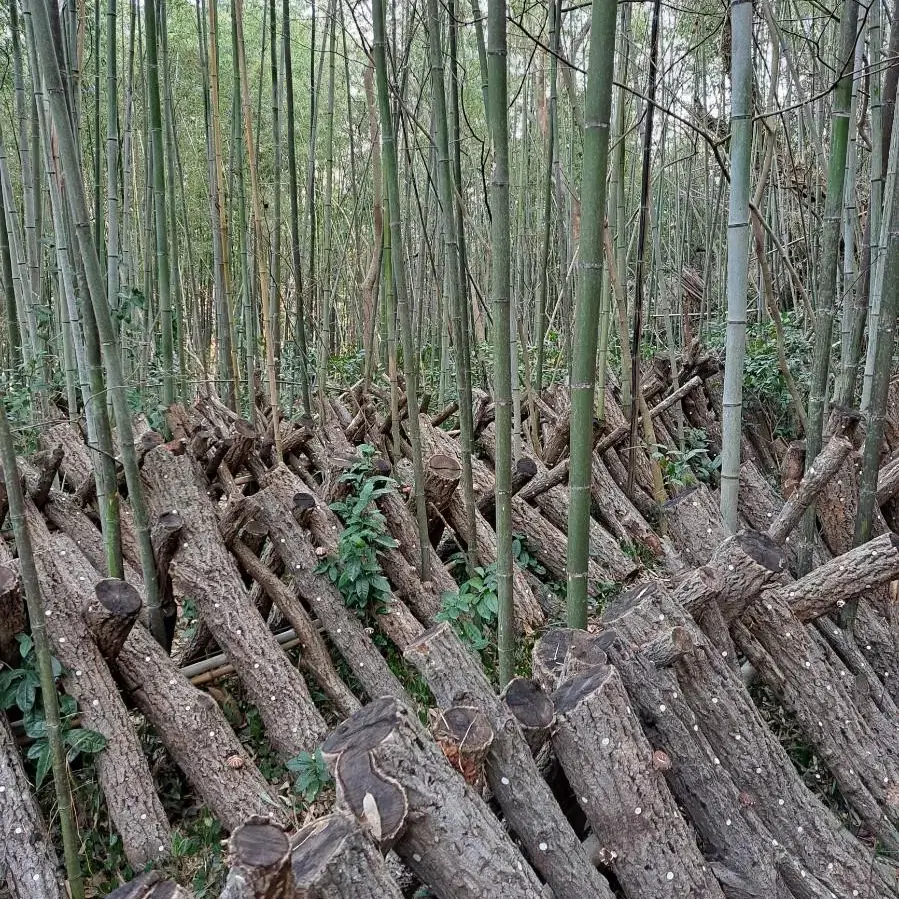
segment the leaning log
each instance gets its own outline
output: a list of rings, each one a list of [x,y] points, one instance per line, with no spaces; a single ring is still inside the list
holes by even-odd
[[[499,699],[477,662],[462,643],[448,623],[441,623],[427,632],[407,649],[405,655],[426,679],[439,704],[446,709],[462,702],[483,709],[495,733],[488,752],[486,772],[489,786],[502,807],[507,821],[527,849],[534,866],[552,887],[556,895],[611,897],[608,886],[591,866],[578,840],[537,768],[530,748],[509,707]]]
[[[899,812],[896,801],[899,790],[899,766],[895,759],[895,723],[887,720],[875,706],[866,709],[866,715],[860,714],[853,697],[854,680],[841,675],[831,662],[831,655],[826,645],[801,623],[783,598],[770,592],[763,595],[731,628],[738,647],[795,718],[804,736],[832,773],[846,801],[884,845],[894,850],[899,849]]]
[[[858,889],[861,899],[882,899],[899,895],[893,875],[879,867],[869,849],[840,825],[834,814],[804,785],[782,746],[763,721],[743,683],[717,651],[711,649],[694,621],[673,601],[657,582],[633,591],[635,602],[606,624],[637,648],[657,638],[661,628],[682,627],[688,631],[698,651],[673,666],[680,693],[695,717],[695,725],[710,744],[720,765],[732,778],[771,835],[811,876],[824,884],[839,897],[850,896]]]
[[[229,840],[228,851],[229,872],[227,881],[221,895],[221,899],[286,899],[291,893],[291,859],[290,842],[284,830],[263,816],[254,816],[236,829]]]
[[[277,552],[282,559],[295,589],[322,624],[329,637],[370,697],[389,695],[401,698],[406,696],[404,689],[371,640],[363,624],[351,609],[347,608],[340,593],[325,574],[315,573],[319,561],[306,533],[294,518],[280,491],[265,489],[247,499],[254,517],[268,526],[270,538]]]
[[[377,699],[335,729],[321,748],[337,784],[338,802],[364,823],[383,850],[393,846],[406,865],[442,899],[482,899],[486,896],[501,896],[505,899],[536,899],[543,895],[539,880],[488,808],[459,775],[448,766],[442,753],[419,724],[415,713],[392,698]]]
[[[300,668],[313,679],[343,715],[348,716],[360,708],[359,700],[340,678],[331,659],[327,646],[297,595],[239,539],[232,541],[231,550],[241,567],[266,593],[292,627],[300,642]]]
[[[111,578],[97,580],[93,586],[93,598],[88,592],[86,602],[82,609],[82,615],[94,641],[106,661],[111,664],[115,661],[138,618],[142,603],[138,590],[132,585],[123,580]]]
[[[68,895],[58,874],[59,863],[17,748],[16,741],[4,712],[0,710],[0,886],[5,885],[12,899],[61,899]]]
[[[151,512],[155,517],[176,509],[183,521],[180,543],[170,565],[170,573],[177,591],[194,599],[202,617],[216,641],[232,661],[250,700],[257,706],[271,744],[283,757],[289,758],[316,745],[327,729],[313,703],[303,679],[280,648],[250,599],[235,563],[221,539],[215,510],[200,486],[202,475],[188,456],[173,456],[160,446],[148,454],[142,473],[150,488],[148,498]]]
[[[695,834],[681,815],[631,707],[630,700],[615,669],[603,665],[564,684],[552,697],[557,712],[552,744],[574,792],[602,846],[606,862],[628,896],[637,897],[724,899],[720,888],[697,847]]]
[[[33,541],[39,548],[35,556],[46,609],[46,628],[54,653],[66,669],[63,681],[67,693],[77,701],[83,726],[101,733],[107,740],[106,747],[96,758],[98,782],[105,797],[111,820],[121,836],[126,856],[133,867],[142,868],[147,862],[166,857],[170,841],[170,832],[164,811],[158,798],[144,753],[128,713],[102,655],[94,643],[81,614],[85,598],[77,572],[84,558],[69,538],[62,534],[42,534],[35,540],[37,509],[28,519]]]
[[[294,898],[301,899],[402,899],[402,893],[389,872],[381,855],[353,817],[341,812],[336,812],[312,822],[301,829],[293,839],[292,867]]]
[[[157,871],[151,871],[139,875],[131,881],[117,888],[111,893],[107,894],[106,899],[192,899],[193,894],[183,888],[173,881],[166,879]]]
[[[5,559],[5,545],[0,538],[0,662],[16,668],[19,662],[19,653],[16,635],[25,631],[27,620],[17,564],[11,558]]]

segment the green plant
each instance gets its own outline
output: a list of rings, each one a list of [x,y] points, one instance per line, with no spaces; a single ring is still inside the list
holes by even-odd
[[[326,557],[315,569],[320,573],[326,573],[341,593],[347,606],[363,618],[368,614],[377,614],[386,607],[390,594],[390,586],[382,571],[377,555],[378,550],[394,548],[398,544],[387,532],[385,519],[373,504],[376,499],[394,491],[397,485],[393,479],[374,471],[372,459],[376,451],[373,446],[367,444],[359,447],[360,457],[338,481],[349,486],[349,494],[346,499],[332,503],[331,507],[342,519],[345,527],[339,537],[337,554]]]
[[[332,779],[325,763],[320,749],[316,749],[315,752],[303,751],[293,758],[287,761],[286,765],[289,771],[296,775],[294,786],[294,792],[302,798],[307,805],[313,803],[330,783]]]
[[[0,708],[7,709],[15,706],[22,712],[24,729],[27,736],[33,740],[27,751],[27,758],[34,761],[36,766],[35,785],[40,786],[50,769],[51,757],[43,706],[40,700],[40,684],[35,653],[32,638],[24,633],[17,636],[22,666],[0,672]],[[70,764],[83,754],[87,755],[99,752],[105,747],[107,741],[103,735],[90,729],[71,726],[77,712],[77,704],[72,697],[62,694],[59,698],[61,725],[64,741],[67,748],[67,760]],[[65,671],[57,659],[52,658],[54,680],[58,680]]]
[[[679,488],[693,485],[699,482],[712,485],[722,462],[719,455],[713,459],[708,455],[707,438],[705,431],[701,429],[688,429],[685,434],[685,449],[656,445],[651,457],[659,463],[666,486]]]
[[[515,534],[512,541],[512,548],[513,558],[518,564],[522,568],[530,571],[537,576],[542,578],[547,574],[547,570],[537,559],[532,553],[524,536]]]
[[[496,624],[498,609],[497,584],[495,564],[491,564],[485,567],[479,566],[474,569],[471,577],[461,583],[458,590],[454,592],[448,591],[441,596],[441,610],[435,615],[437,621],[449,621],[461,638],[474,650],[482,654],[491,644],[491,640]]]

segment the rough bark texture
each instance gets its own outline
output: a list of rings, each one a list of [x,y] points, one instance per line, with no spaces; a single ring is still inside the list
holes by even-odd
[[[360,709],[360,702],[340,678],[332,662],[326,645],[295,592],[281,581],[241,540],[235,539],[231,548],[239,564],[256,583],[260,584],[294,630],[300,640],[300,668],[314,680],[342,714],[347,716]]]
[[[886,846],[899,850],[899,838],[894,829],[899,820],[896,797],[899,793],[899,767],[894,758],[895,726],[873,707],[862,717],[853,700],[854,681],[832,666],[826,645],[805,628],[783,599],[768,592],[748,610],[732,630],[738,646],[796,719],[806,739],[816,750],[835,778],[845,799]]]
[[[532,631],[543,622],[544,616],[538,600],[523,573],[520,566],[516,563],[513,568],[513,598],[516,626],[527,633]],[[497,540],[495,531],[481,514],[476,511],[476,524],[477,556],[481,564],[493,564],[497,557]],[[463,545],[467,527],[467,520],[461,495],[457,493],[450,502],[447,511],[447,519]]]
[[[93,639],[108,664],[114,662],[137,620],[142,604],[140,594],[134,586],[122,580],[107,578],[93,583],[94,595],[87,594],[82,614]]]
[[[754,531],[743,531],[724,540],[716,549],[704,568],[695,570],[674,592],[674,596],[690,614],[697,618],[712,601],[717,604],[725,621],[729,622],[739,616],[748,603],[753,602],[763,588],[783,580],[786,564],[782,551],[769,537]],[[706,575],[709,570],[713,575],[711,593]]]
[[[423,630],[422,625],[399,596],[391,594],[375,617],[378,627],[402,649]],[[344,529],[341,521],[333,511],[316,497],[317,506],[304,512],[303,518],[316,544],[329,555],[337,555],[340,537]],[[271,502],[276,497],[280,507],[287,508],[294,499],[298,483],[296,477],[286,467],[282,466],[260,478],[260,485]],[[417,599],[426,591],[416,573],[399,553],[393,550],[389,560],[386,553],[380,556],[385,575],[388,567]],[[435,603],[435,597],[429,596],[423,603],[431,608]]]
[[[108,742],[96,759],[98,781],[106,799],[111,820],[122,838],[125,854],[134,868],[141,868],[149,861],[166,857],[170,843],[170,831],[137,735],[114,681],[81,616],[85,595],[82,591],[87,581],[80,581],[87,564],[77,547],[63,534],[36,536],[33,516],[28,516],[32,539],[40,549],[35,555],[46,609],[46,627],[54,653],[69,673],[62,679],[67,693],[77,701],[83,726],[101,733]]]
[[[440,606],[440,598],[445,591],[454,592],[457,586],[451,574],[430,544],[425,548],[429,555],[429,581],[422,583],[416,574],[417,587],[407,589],[404,585],[405,572],[412,570],[419,564],[417,524],[413,513],[398,493],[392,493],[378,499],[377,504],[386,520],[388,529],[399,545],[397,549],[383,555],[384,571],[400,592],[401,596],[405,593],[407,602],[420,620],[427,624],[431,622]],[[408,562],[405,570],[399,560],[393,557],[398,553]]]
[[[802,621],[808,621],[826,614],[835,607],[840,608],[849,600],[872,593],[875,588],[899,578],[899,534],[889,533],[876,538],[814,569],[806,576],[781,588],[779,593],[785,597],[794,614]]]
[[[268,525],[270,538],[290,574],[295,589],[322,624],[330,638],[370,697],[389,696],[404,698],[406,694],[402,686],[374,645],[358,617],[347,608],[339,592],[325,574],[316,574],[315,569],[319,561],[305,532],[295,520],[281,498],[280,492],[266,489],[250,498],[254,516]]]
[[[43,450],[52,450],[60,445],[63,449],[64,453],[60,468],[60,474],[66,489],[75,492],[92,473],[92,467],[83,436],[74,425],[68,422],[60,422],[39,434],[39,444]]]
[[[706,564],[714,552],[726,536],[717,501],[705,485],[700,484],[683,492],[665,504],[663,510],[667,523],[669,536],[682,557],[692,565],[697,566]]]
[[[487,807],[458,774],[449,768],[443,755],[423,730],[414,714],[395,700],[386,698],[377,700],[339,726],[323,744],[323,753],[336,779],[339,801],[365,823],[382,847],[395,843],[396,851],[410,869],[442,899],[482,899],[486,896],[501,896],[505,899],[536,899],[542,895],[540,882]]]
[[[641,729],[618,673],[610,666],[603,666],[563,684],[553,696],[557,716],[552,743],[570,784],[602,846],[605,859],[628,896],[715,899],[724,895],[697,847],[695,833],[682,817],[653,756],[653,751]]]
[[[556,895],[612,897],[608,886],[591,866],[580,844],[536,766],[530,748],[509,707],[497,697],[480,667],[447,623],[442,623],[429,631],[407,649],[406,656],[426,679],[439,704],[445,708],[461,703],[476,706],[484,711],[494,731],[494,738],[487,755],[487,779],[494,796],[503,808],[505,819],[524,845],[534,866],[552,887]]]
[[[18,666],[19,656],[18,645],[16,635],[25,631],[27,620],[17,564],[12,559],[5,556],[5,545],[0,539],[0,661],[13,667]]]
[[[806,510],[814,503],[831,480],[840,472],[852,450],[852,442],[846,437],[833,437],[791,493],[780,512],[768,529],[769,536],[777,543],[782,543],[798,524]]]
[[[177,511],[184,521],[180,545],[170,565],[170,572],[177,591],[195,600],[201,615],[219,645],[233,664],[250,699],[258,708],[272,746],[285,758],[294,757],[300,750],[313,748],[325,733],[325,724],[314,706],[304,681],[280,648],[250,600],[234,561],[220,538],[214,509],[198,483],[199,474],[187,456],[175,457],[161,447],[148,453],[143,472],[149,488],[148,500],[153,514],[158,516],[168,511]]]
[[[0,888],[4,885],[13,899],[63,899],[67,894],[58,873],[59,863],[50,840],[35,797],[23,767],[14,736],[4,713],[0,710]]]
[[[606,624],[638,648],[658,637],[659,628],[684,627],[690,634],[698,651],[674,666],[680,694],[695,717],[695,725],[713,750],[720,766],[729,774],[772,837],[772,849],[780,847],[793,856],[802,869],[833,891],[838,897],[851,896],[856,889],[863,899],[899,896],[893,876],[879,867],[871,850],[841,827],[835,816],[803,785],[786,753],[762,720],[743,684],[717,652],[711,649],[690,617],[657,585],[643,591],[638,602]]]
[[[402,899],[402,893],[390,874],[382,857],[355,819],[344,813],[337,812],[317,820],[302,828],[293,839],[292,867],[295,899]]]
[[[133,880],[123,885],[107,895],[106,899],[192,899],[193,894],[172,881],[165,879],[158,872],[152,871],[140,875]]]
[[[290,842],[284,830],[261,816],[251,818],[235,830],[229,841],[229,875],[220,899],[286,899],[290,892],[291,872]]]

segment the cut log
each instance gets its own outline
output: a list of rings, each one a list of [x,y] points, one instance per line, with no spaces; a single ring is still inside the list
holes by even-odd
[[[57,475],[64,455],[63,447],[61,445],[32,457],[31,463],[40,473],[32,495],[32,499],[38,509],[42,510],[50,490]]]
[[[286,585],[238,538],[231,544],[231,549],[244,571],[262,587],[290,624],[300,639],[300,665],[304,672],[313,679],[344,716],[349,716],[361,707],[358,699],[340,678],[331,660],[326,644],[294,591]]]
[[[92,465],[83,436],[75,424],[65,421],[54,425],[39,434],[39,444],[43,450],[51,451],[61,446],[64,454],[59,471],[66,489],[74,492],[92,473]]]
[[[166,879],[157,871],[151,871],[139,875],[131,881],[117,888],[111,893],[107,894],[106,899],[193,899],[193,894],[183,888],[173,881]]]
[[[805,738],[815,749],[834,777],[846,802],[852,806],[871,831],[890,849],[899,850],[899,836],[894,829],[899,822],[896,798],[899,793],[899,765],[895,758],[895,723],[888,721],[874,706],[862,717],[854,703],[851,686],[832,664],[826,645],[803,626],[783,599],[768,591],[731,628],[738,647],[795,718]]]
[[[0,886],[5,885],[12,899],[64,899],[68,894],[58,873],[59,863],[21,760],[15,740],[4,712],[0,710]]]
[[[658,668],[647,656],[646,650],[638,652],[613,631],[607,631],[593,638],[580,631],[581,639],[600,644],[597,650],[613,663],[620,676],[652,747],[654,764],[664,775],[672,792],[699,835],[707,857],[727,896],[758,897],[834,897],[832,892],[809,876],[794,859],[783,852],[772,853],[772,837],[727,772],[723,770],[713,750],[697,726],[695,717],[679,691],[675,673]],[[793,893],[784,891],[781,879],[800,882],[803,888]],[[665,635],[673,646],[681,642],[674,628]],[[742,892],[733,888],[733,883],[742,884]],[[556,663],[561,670],[566,667],[565,660]]]
[[[781,479],[781,491],[784,499],[789,499],[795,491],[805,472],[806,445],[804,440],[791,441],[788,446],[781,465],[780,475]]]
[[[28,502],[32,511],[29,515],[29,528],[36,548],[35,557],[46,609],[46,628],[54,653],[66,669],[63,681],[67,693],[78,702],[82,726],[99,732],[107,739],[106,748],[96,756],[98,782],[105,797],[111,821],[122,838],[123,848],[132,867],[141,868],[148,862],[166,857],[170,843],[170,829],[156,792],[146,759],[133,725],[104,659],[92,639],[81,614],[86,596],[77,572],[88,565],[78,549],[64,534],[41,534],[36,524],[38,511]]]
[[[607,657],[603,649],[602,639],[595,639],[581,629],[557,628],[549,631],[536,642],[532,651],[532,666],[534,679],[548,695],[553,693],[562,683],[607,663]]]
[[[553,486],[535,495],[533,499],[541,515],[536,515],[526,503],[523,491],[513,499],[513,530],[526,536],[530,540],[544,540],[550,536],[557,541],[556,531],[561,535],[567,548],[569,496],[567,487]],[[625,555],[618,543],[598,522],[591,518],[589,524],[589,543],[590,559],[605,572],[601,573],[594,568],[591,575],[595,584],[597,579],[626,580],[639,568],[634,560]],[[561,581],[565,581],[566,573],[558,568],[564,558],[566,549],[559,547],[552,550],[550,564],[538,558]],[[495,459],[495,428],[489,427],[479,437],[479,444],[490,459]],[[539,475],[547,471],[542,463],[523,456],[535,465]],[[544,519],[556,530],[551,535],[545,534],[546,526],[542,523]],[[490,495],[495,499],[495,493]]]
[[[390,874],[382,857],[355,819],[345,813],[337,812],[312,822],[300,830],[293,839],[292,868],[295,899],[396,899],[402,899],[402,892]]]
[[[492,792],[502,807],[507,821],[526,848],[534,866],[552,887],[556,895],[612,897],[608,886],[591,866],[576,836],[538,770],[529,747],[510,708],[497,697],[478,664],[447,623],[442,623],[427,632],[406,650],[405,655],[425,678],[439,704],[445,708],[462,703],[476,706],[484,711],[495,734],[487,756],[487,780]]]
[[[292,876],[290,842],[284,830],[264,817],[254,816],[236,829],[229,840],[228,851],[229,872],[226,884],[221,894],[221,899],[286,899],[290,894]]]
[[[545,691],[535,681],[515,676],[503,690],[501,698],[512,713],[533,754],[541,748],[549,736],[550,730],[554,722],[555,711],[551,700]]]
[[[66,534],[73,540],[95,569],[102,573],[107,573],[106,551],[101,531],[85,513],[75,498],[58,490],[51,490],[44,505],[43,514],[47,521],[60,531]],[[125,579],[131,583],[142,584],[139,560],[136,568],[125,553],[123,540],[123,550]],[[123,502],[120,506],[120,512],[126,508]]]
[[[789,853],[806,872],[833,891],[837,897],[851,896],[856,889],[862,899],[880,899],[899,895],[893,873],[878,865],[871,850],[840,826],[839,821],[802,782],[782,746],[766,726],[742,682],[717,652],[710,648],[696,624],[664,591],[658,583],[642,588],[641,600],[607,625],[637,648],[657,638],[661,628],[685,627],[698,650],[674,666],[680,693],[695,717],[695,725],[711,747],[719,764],[731,777],[774,840]]]
[[[455,457],[437,453],[429,458],[425,474],[425,496],[429,504],[438,512],[444,512],[457,488],[462,477],[462,467]]]
[[[378,499],[377,504],[385,519],[389,532],[399,544],[395,551],[382,555],[385,572],[421,621],[430,624],[439,608],[442,594],[457,591],[457,584],[443,562],[430,544],[426,547],[429,557],[429,586],[422,584],[418,587],[405,583],[410,574],[392,554],[399,552],[410,566],[418,566],[419,544],[417,526],[414,515],[400,495],[393,492]]]
[[[877,488],[877,501],[878,505],[883,506],[892,499],[899,493],[899,456],[889,461],[881,467],[878,477]]]
[[[849,601],[869,593],[877,587],[899,579],[899,534],[889,533],[876,538],[840,556],[828,561],[797,581],[789,583],[780,589],[779,595],[786,599],[793,613],[802,621],[810,621],[844,605]]]
[[[709,489],[703,483],[685,490],[664,504],[663,513],[667,522],[669,536],[680,554],[692,565],[701,566],[708,562],[714,552],[726,536],[717,501]]]
[[[19,653],[16,635],[25,631],[27,624],[27,619],[17,564],[10,559],[0,564],[0,661],[12,667],[19,667]],[[5,544],[4,549],[0,549],[0,562],[4,559]]]
[[[494,732],[485,714],[475,706],[457,705],[443,710],[433,709],[429,712],[431,733],[451,766],[461,774],[468,784],[480,791],[485,779],[485,767],[489,750],[494,738]]]
[[[649,410],[650,418],[654,418],[661,412],[674,405],[702,384],[702,378],[694,376],[681,386],[674,390],[664,399]],[[628,434],[629,426],[625,423],[619,423],[604,437],[600,441],[597,447],[597,452],[601,454],[614,446]]]
[[[112,578],[96,581],[93,598],[89,595],[81,613],[94,641],[107,663],[114,662],[138,618],[142,603],[138,589],[125,581]]]
[[[528,456],[522,456],[512,464],[512,477],[510,491],[510,495],[514,496],[536,476],[538,469],[536,461]],[[491,519],[495,514],[496,493],[483,498],[478,505],[480,513]]]
[[[747,606],[756,599],[762,589],[783,580],[786,564],[782,550],[766,535],[747,530],[725,539],[714,552],[706,565],[693,571],[673,592],[673,598],[697,619],[713,601],[719,607],[726,623],[738,617]]]
[[[544,615],[538,600],[526,579],[518,563],[513,566],[513,597],[516,627],[520,628],[527,634],[543,623]],[[495,531],[481,514],[476,510],[475,518],[476,522],[477,556],[482,565],[495,563],[497,556],[497,540]],[[467,532],[467,518],[462,497],[457,493],[451,501],[447,509],[447,519],[457,536],[461,545],[465,547],[465,536]]]
[[[655,897],[715,899],[724,895],[697,847],[695,834],[681,815],[660,770],[653,763],[653,751],[641,729],[617,671],[607,665],[565,683],[553,696],[556,713],[552,744],[574,792],[604,850],[606,862],[629,898]]]
[[[293,517],[280,492],[266,489],[249,498],[256,518],[268,525],[270,539],[285,565],[295,589],[322,624],[331,640],[370,697],[389,695],[401,698],[406,696],[404,689],[374,645],[358,617],[347,608],[339,592],[325,575],[314,572],[319,562],[305,532]]]
[[[220,538],[215,510],[197,482],[202,475],[187,456],[175,457],[161,447],[148,453],[143,472],[150,489],[148,497],[151,513],[157,517],[176,509],[183,519],[181,540],[169,568],[174,585],[179,592],[194,599],[202,617],[218,644],[229,656],[251,701],[257,706],[271,744],[284,758],[291,758],[302,750],[314,747],[325,733],[325,725],[313,703],[303,679],[280,648],[250,599],[234,561]]]
[[[782,543],[798,524],[807,509],[813,504],[828,484],[842,469],[845,461],[852,451],[852,442],[846,437],[832,437],[807,472],[791,492],[789,497],[775,520],[771,524],[767,534],[777,543]]]
[[[170,651],[177,619],[177,607],[174,596],[174,587],[169,573],[169,569],[183,531],[183,520],[177,511],[173,510],[159,514],[151,529],[151,541],[156,562],[157,581],[162,595],[161,602],[164,630],[167,641],[166,650]]]
[[[378,626],[401,650],[424,629],[400,597],[391,594],[378,612],[373,616]],[[330,508],[320,502],[314,511],[310,512],[306,521],[316,544],[329,555],[337,556],[340,537],[344,529],[342,522]],[[282,466],[267,473],[260,484],[270,502],[276,495],[280,508],[288,508],[291,502],[295,503],[296,477],[286,467]],[[402,556],[394,550],[387,566],[413,596],[418,597],[428,592]],[[436,597],[431,597],[428,601],[429,606],[436,606]],[[387,562],[387,552],[381,557],[382,563]],[[413,586],[413,579],[419,580],[417,586]],[[253,501],[258,503],[258,495]],[[271,521],[266,519],[270,528]]]
[[[502,896],[506,899],[536,899],[542,895],[540,882],[484,803],[446,763],[445,758],[418,722],[415,714],[392,698],[379,698],[339,726],[324,742],[322,750],[337,784],[338,801],[364,823],[382,849],[393,846],[408,867],[442,899],[482,899],[486,896]]]

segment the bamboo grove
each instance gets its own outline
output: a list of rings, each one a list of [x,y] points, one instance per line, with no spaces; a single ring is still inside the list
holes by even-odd
[[[163,431],[165,409],[210,391],[253,424],[259,396],[283,419],[321,424],[332,414],[327,396],[356,383],[389,397],[395,448],[401,447],[401,403],[449,406],[460,442],[468,572],[478,568],[473,409],[485,391],[495,404],[495,512],[499,682],[509,682],[515,666],[513,467],[525,451],[543,459],[544,393],[564,384],[570,399],[570,441],[548,466],[568,460],[567,609],[570,627],[584,627],[596,600],[588,586],[593,449],[606,427],[606,388],[619,394],[629,441],[628,489],[633,492],[638,448],[649,448],[659,531],[664,537],[666,484],[698,440],[674,403],[676,446],[659,443],[642,386],[656,359],[665,360],[676,388],[680,362],[697,341],[724,355],[719,504],[727,529],[737,531],[742,440],[747,415],[765,417],[772,440],[805,439],[808,474],[824,444],[828,409],[859,407],[866,432],[854,542],[871,539],[899,304],[899,126],[894,111],[899,70],[899,3],[793,0],[585,2],[250,0],[9,0],[0,14],[0,192],[0,375],[4,400],[0,431],[4,466],[58,416],[86,420],[108,576],[123,577],[120,495],[128,494],[153,635],[164,643],[163,601],[131,423],[138,413]],[[411,491],[423,582],[430,578],[422,434],[415,414],[407,415]],[[13,491],[9,505],[33,627],[40,600]],[[806,511],[797,552],[799,575],[813,567],[815,507]],[[66,840],[64,762],[57,752],[54,763]],[[273,426],[274,459],[282,457],[281,428]],[[851,627],[856,609],[850,601],[841,622]]]

